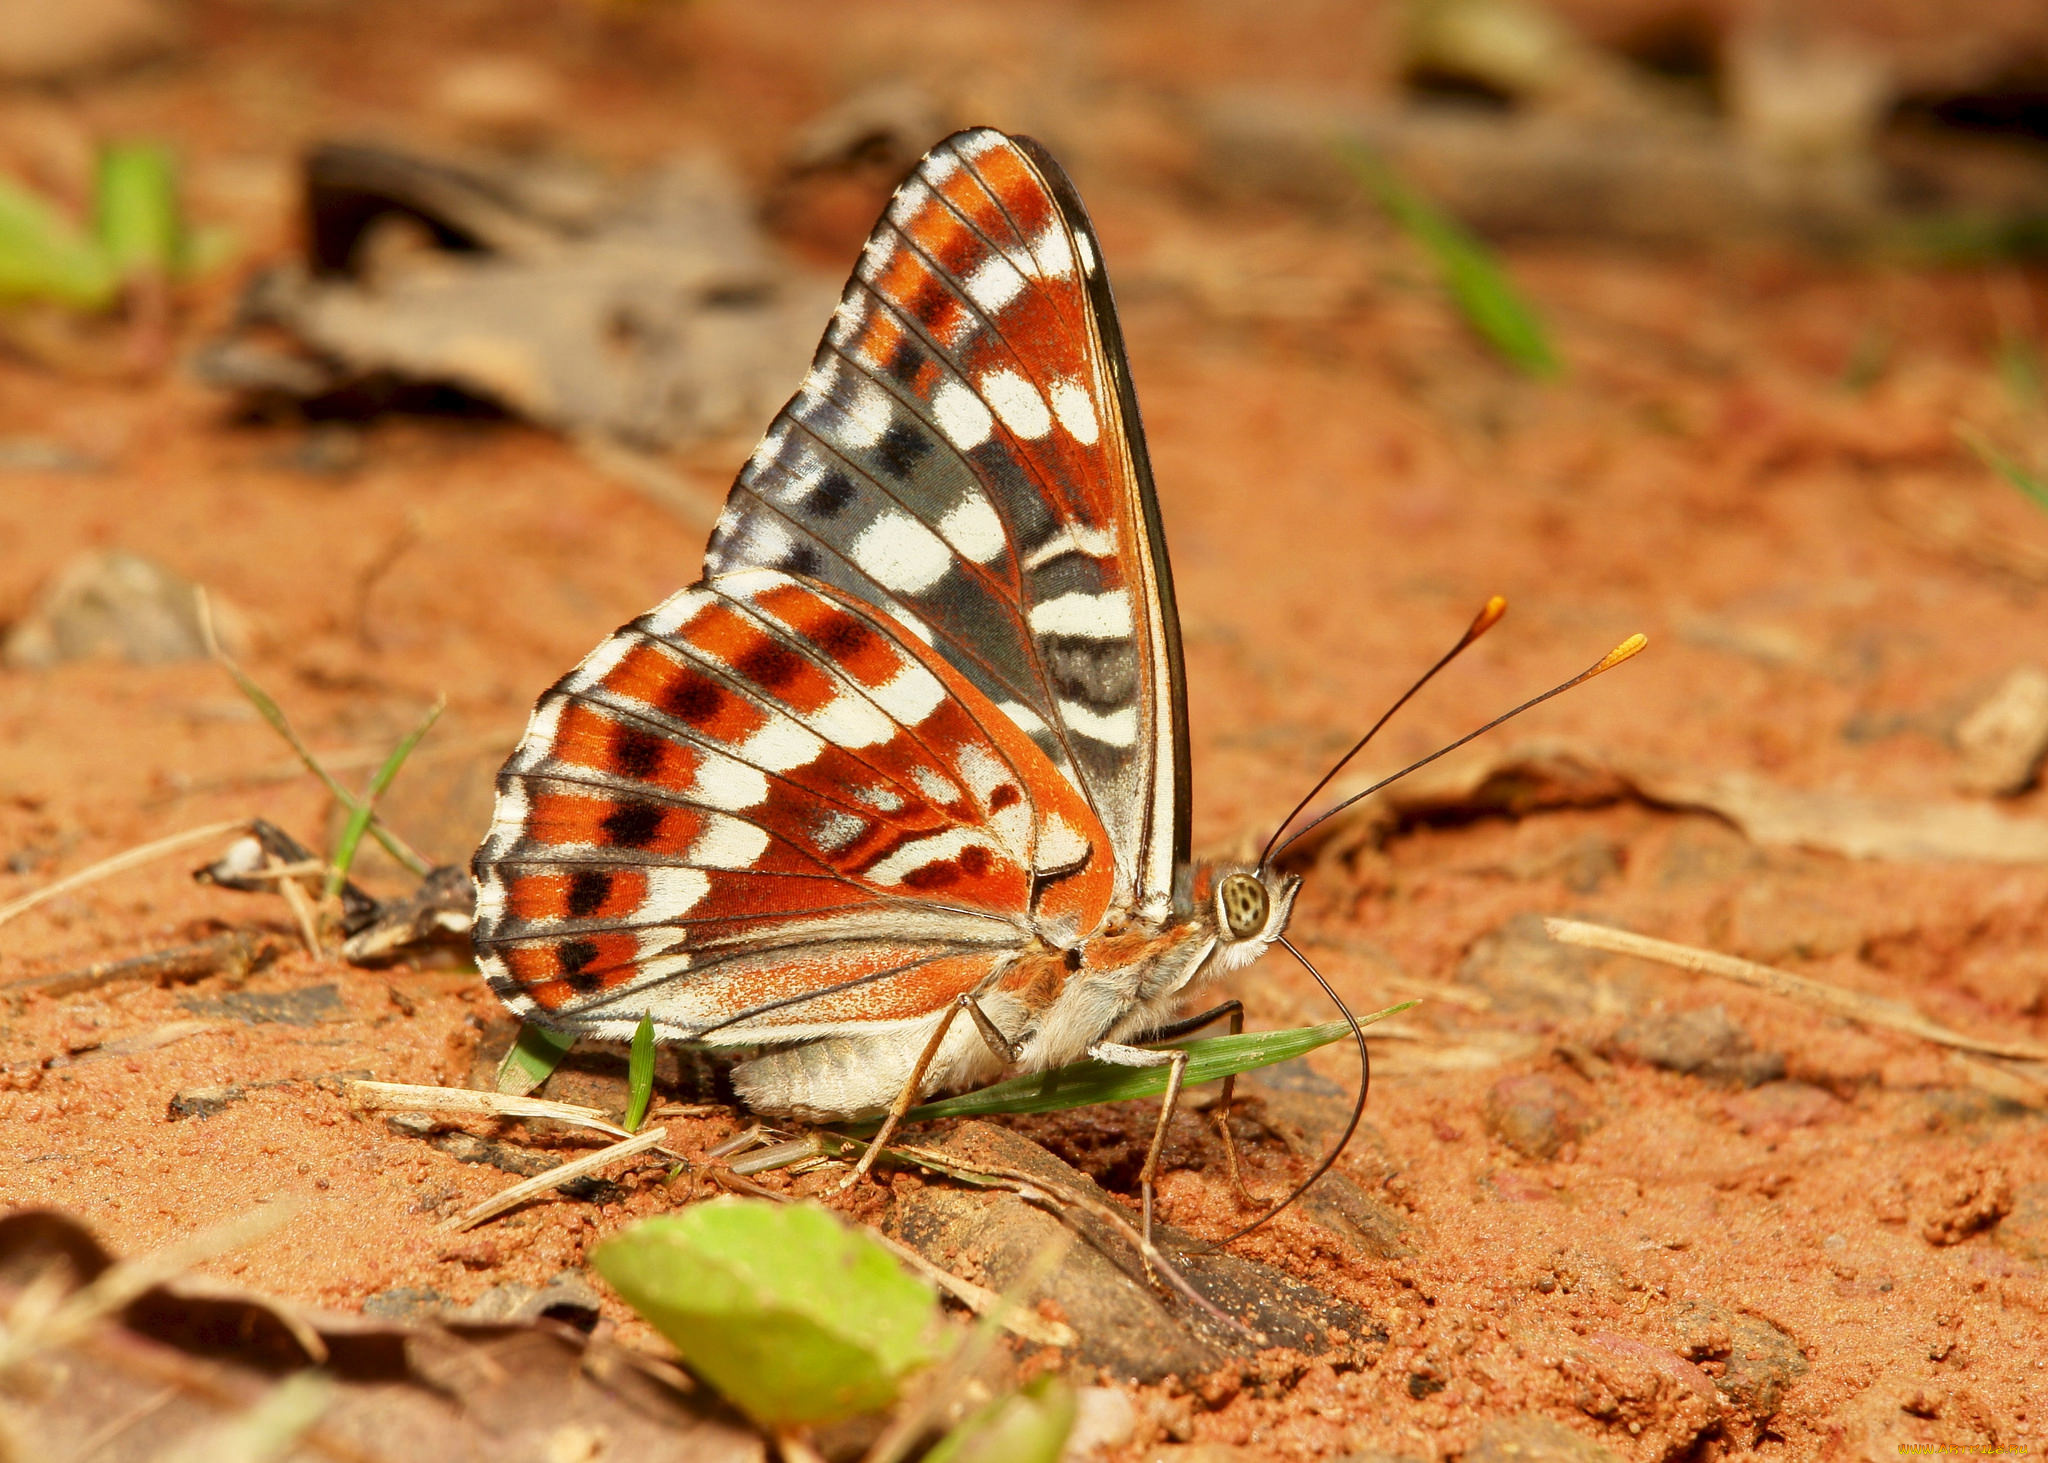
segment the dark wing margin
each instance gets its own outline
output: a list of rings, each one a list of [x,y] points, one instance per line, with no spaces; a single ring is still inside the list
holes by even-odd
[[[1190,863],[1192,808],[1191,758],[1182,638],[1171,565],[1141,416],[1119,316],[1092,222],[1067,172],[1037,140],[1020,134],[1012,139],[1045,177],[1071,230],[1088,241],[1088,260],[1082,261],[1090,309],[1118,400],[1134,494],[1142,516],[1150,568],[1146,581],[1155,629],[1171,755],[1171,768],[1154,767],[1154,782],[1165,790],[1155,801],[1155,818],[1171,818],[1170,865],[1165,869],[1163,887],[1170,895],[1175,866]]]
[[[1115,854],[1117,905],[1162,914],[1189,848],[1191,806],[1182,650],[1166,544],[1118,318],[1091,223],[1069,178],[1037,143],[975,128],[940,142],[897,190],[854,272],[806,379],[738,477],[705,557],[707,579],[763,567],[822,582],[879,608],[918,635],[1034,742],[1092,809]]]

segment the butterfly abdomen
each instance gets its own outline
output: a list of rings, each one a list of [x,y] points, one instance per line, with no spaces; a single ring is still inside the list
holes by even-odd
[[[904,1088],[934,1027],[944,1016],[944,1010],[929,1017],[868,1032],[826,1037],[767,1053],[732,1069],[734,1092],[755,1112],[815,1121],[876,1116],[886,1110]],[[970,1019],[956,1019],[920,1084],[920,1097],[982,1084],[1000,1073],[1004,1065]],[[1015,1031],[1027,1019],[1013,998],[996,992],[980,998],[984,1013],[1004,1032]]]

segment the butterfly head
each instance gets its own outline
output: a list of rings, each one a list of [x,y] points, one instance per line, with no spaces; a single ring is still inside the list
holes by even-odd
[[[1286,926],[1300,882],[1299,877],[1272,870],[1238,869],[1223,873],[1215,880],[1211,897],[1216,925],[1216,943],[1211,973],[1227,973],[1251,964],[1277,940]]]

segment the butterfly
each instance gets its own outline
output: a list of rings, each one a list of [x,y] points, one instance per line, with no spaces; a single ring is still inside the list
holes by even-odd
[[[1152,1066],[1168,1058],[1131,1040],[1164,1027],[1190,986],[1256,960],[1286,926],[1299,880],[1271,871],[1190,862],[1189,739],[1180,634],[1165,538],[1120,328],[1095,233],[1071,181],[1032,139],[975,128],[937,144],[896,190],[868,240],[804,381],[740,472],[707,548],[703,578],[615,633],[544,694],[499,779],[493,823],[475,858],[477,959],[490,986],[521,1019],[600,1038],[627,1039],[645,1016],[660,1038],[768,1050],[733,1069],[734,1090],[755,1111],[816,1120],[874,1115],[914,1097],[1082,1059]]]
[[[804,381],[739,473],[706,551],[703,579],[617,631],[543,695],[499,779],[493,823],[475,858],[477,960],[490,986],[521,1019],[603,1039],[629,1039],[644,1016],[660,1038],[764,1050],[732,1069],[734,1091],[755,1112],[819,1120],[901,1114],[918,1097],[1091,1058],[1174,1070],[1142,1179],[1147,1200],[1185,1054],[1149,1049],[1193,986],[1251,963],[1283,938],[1300,880],[1273,868],[1191,860],[1189,738],[1180,633],[1165,537],[1118,319],[1096,236],[1071,181],[1032,139],[975,128],[937,144],[896,190],[869,238]]]

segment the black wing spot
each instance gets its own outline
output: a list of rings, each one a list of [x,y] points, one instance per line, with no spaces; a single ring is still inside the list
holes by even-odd
[[[916,463],[933,450],[933,444],[928,435],[913,425],[897,422],[886,429],[875,450],[876,459],[889,472],[898,477],[907,476]]]
[[[660,704],[664,711],[689,725],[701,727],[716,719],[726,703],[727,693],[709,678],[695,672],[686,672],[664,689]]]
[[[819,577],[823,564],[823,558],[816,546],[806,543],[798,543],[791,546],[775,566],[786,573],[814,578]]]
[[[802,657],[778,641],[765,640],[745,651],[736,661],[735,670],[742,676],[755,684],[771,691],[778,691],[802,673],[805,663]]]
[[[654,841],[660,829],[665,811],[657,805],[634,802],[621,803],[609,811],[601,821],[600,828],[608,845],[632,848],[646,847]]]
[[[567,912],[570,918],[586,918],[598,912],[610,896],[614,880],[613,872],[604,870],[580,869],[571,876],[567,900]]]
[[[810,639],[834,661],[842,663],[856,659],[874,643],[876,637],[869,628],[850,615],[835,615],[809,630]]]
[[[923,352],[909,335],[905,335],[899,339],[890,356],[885,368],[890,375],[900,381],[907,383],[912,382],[922,367],[926,358]]]
[[[651,733],[634,727],[618,726],[612,731],[608,751],[609,764],[615,775],[628,779],[643,781],[652,779],[661,767],[665,749],[664,740]]]
[[[587,967],[598,957],[599,949],[593,941],[579,939],[565,942],[556,948],[556,953],[562,980],[579,994],[592,994],[602,988],[603,980],[601,973],[589,971]]]
[[[799,511],[804,515],[827,520],[837,517],[854,501],[856,494],[855,486],[849,477],[836,468],[828,471],[800,502]]]

